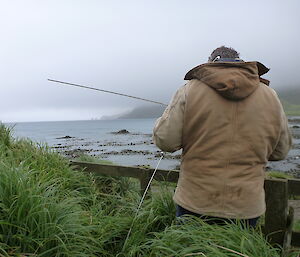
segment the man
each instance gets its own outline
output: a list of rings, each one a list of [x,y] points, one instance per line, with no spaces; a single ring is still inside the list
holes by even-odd
[[[154,142],[162,151],[173,152],[182,148],[182,157],[179,180],[174,196],[174,200],[177,205],[177,217],[187,214],[224,221],[241,219],[251,226],[255,226],[259,216],[265,213],[264,170],[268,160],[272,161],[281,160],[285,158],[291,146],[291,136],[289,131],[286,117],[281,104],[275,91],[268,86],[269,82],[259,77],[270,70],[258,62],[245,62],[239,59],[239,53],[232,49],[223,46],[214,50],[209,58],[209,62],[198,66],[189,71],[184,78],[189,82],[179,89],[161,117],[157,121],[153,133]]]

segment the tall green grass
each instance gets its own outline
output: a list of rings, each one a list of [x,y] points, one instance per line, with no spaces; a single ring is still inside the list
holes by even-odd
[[[95,239],[87,236],[93,232],[93,227],[88,225],[89,220],[84,214],[83,208],[81,207],[77,198],[71,197],[62,198],[55,184],[56,180],[40,183],[34,178],[35,172],[23,166],[15,167],[10,167],[4,164],[0,164],[0,171],[1,223],[0,225],[2,234],[1,238],[2,242],[21,252],[38,253],[42,256],[88,256],[97,250]]]
[[[10,135],[10,130],[0,124],[0,256],[74,256],[78,257],[85,256],[129,257],[138,256],[238,256],[267,256],[278,257],[279,253],[267,243],[259,231],[250,231],[243,229],[236,225],[229,225],[225,227],[210,226],[197,219],[182,225],[177,225],[175,217],[175,206],[172,200],[172,194],[167,186],[152,193],[152,197],[146,200],[133,223],[134,218],[140,198],[138,184],[129,179],[94,176],[72,169],[67,160],[44,145],[37,145],[27,140],[14,140]],[[133,230],[125,245],[125,239],[131,226]]]
[[[294,178],[293,175],[287,174],[289,173],[285,173],[278,171],[269,171],[267,172],[266,173],[266,177],[269,178],[273,178],[286,179],[290,179]]]
[[[209,225],[203,221],[196,218],[193,218],[179,226],[175,225],[169,227],[161,233],[155,233],[155,238],[143,244],[141,248],[144,252],[145,256],[205,256],[213,257],[216,256],[250,256],[263,257],[278,256],[278,249],[266,247],[262,240],[255,231],[242,229],[242,226],[230,224],[225,226]]]
[[[104,160],[93,156],[85,155],[87,154],[83,154],[81,155],[77,158],[76,159],[77,161],[86,162],[94,163],[103,164],[114,164],[114,163],[108,160]]]

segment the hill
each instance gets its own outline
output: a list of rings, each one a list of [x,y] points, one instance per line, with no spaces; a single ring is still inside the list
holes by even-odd
[[[290,88],[277,90],[277,92],[285,110],[286,114],[290,116],[300,116],[300,86],[299,88],[293,87],[294,88]],[[145,106],[140,106],[135,108],[131,111],[127,113],[114,116],[115,117],[104,117],[107,119],[135,119],[152,118],[156,118],[160,117],[165,109],[165,107],[157,105],[149,105]]]
[[[300,116],[300,87],[293,87],[291,88],[286,88],[278,90],[277,91],[277,92],[282,103],[285,111],[287,115],[292,116]]]
[[[281,89],[277,90],[278,96],[279,94],[280,99],[293,105],[300,105],[300,85],[299,87],[295,87],[291,88]]]
[[[281,99],[282,104],[284,109],[287,116],[300,116],[300,105],[294,104],[292,104],[288,102],[284,99]]]
[[[119,116],[118,119],[137,119],[152,118],[156,118],[160,117],[165,109],[165,107],[164,106],[156,105],[147,106],[149,105],[145,106],[140,106],[135,108],[131,111],[130,112]]]

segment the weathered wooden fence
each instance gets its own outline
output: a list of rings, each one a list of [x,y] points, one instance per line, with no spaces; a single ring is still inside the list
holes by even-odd
[[[292,230],[294,214],[293,208],[289,206],[288,200],[293,197],[300,196],[300,180],[292,179],[293,180],[285,179],[265,179],[266,207],[264,232],[267,236],[269,241],[273,244],[279,244],[283,246],[285,251],[291,246],[300,247],[300,233]],[[72,161],[71,165],[78,169],[84,169],[84,171],[96,174],[103,175],[127,177],[138,179],[140,181],[141,193],[143,193],[153,173],[153,169],[148,169],[136,167],[131,167],[111,165],[82,162],[78,162]],[[154,177],[155,181],[162,181],[176,183],[179,177],[179,171],[171,170],[162,170],[158,169]]]

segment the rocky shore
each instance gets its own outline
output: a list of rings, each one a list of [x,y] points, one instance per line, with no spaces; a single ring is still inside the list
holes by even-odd
[[[88,141],[82,138],[77,138],[70,135],[66,135],[58,138],[61,141],[52,147],[59,152],[69,158],[77,158],[84,154],[112,161],[122,165],[141,166],[141,165],[152,166],[156,163],[160,156],[160,151],[152,142],[151,134],[143,134],[133,133],[123,128],[122,130],[110,132],[111,136],[109,140]],[[274,170],[284,172],[300,178],[300,119],[296,118],[290,118],[289,121],[290,126],[293,136],[293,147],[287,156],[286,160],[274,162],[269,162],[266,168],[267,171]],[[172,154],[166,153],[163,166],[160,168],[169,169],[178,169],[180,165],[181,152],[177,152]]]

